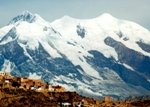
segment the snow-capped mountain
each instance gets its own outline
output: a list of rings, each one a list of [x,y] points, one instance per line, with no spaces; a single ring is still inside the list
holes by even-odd
[[[96,97],[100,97],[106,95],[111,95],[115,97],[119,96],[124,97],[131,95],[150,95],[150,32],[144,28],[137,24],[132,22],[118,19],[114,17],[109,14],[104,14],[96,18],[83,20],[79,19],[75,19],[68,16],[66,16],[51,23],[46,21],[38,15],[26,11],[11,20],[8,25],[0,29],[0,67],[1,71],[6,71],[11,72],[12,75],[17,76],[33,78],[39,78],[51,84],[58,84],[63,86],[72,91],[76,91],[83,95]]]

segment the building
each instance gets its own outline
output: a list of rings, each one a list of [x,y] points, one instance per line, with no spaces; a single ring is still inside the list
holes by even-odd
[[[112,97],[110,96],[105,96],[104,98],[104,102],[108,103],[112,102]]]
[[[64,87],[58,85],[56,86],[52,86],[52,88],[54,91],[55,92],[65,92],[66,91]]]
[[[51,86],[53,85],[49,85],[48,90],[49,91],[53,92],[54,90],[55,89]]]
[[[71,103],[67,102],[63,102],[62,105],[64,107],[71,107]]]
[[[4,72],[0,72],[0,76],[5,76],[7,74]]]

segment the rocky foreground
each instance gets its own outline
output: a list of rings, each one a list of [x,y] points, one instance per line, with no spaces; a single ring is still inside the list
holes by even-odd
[[[75,92],[37,92],[32,90],[16,89],[12,89],[6,88],[2,89],[1,87],[0,98],[0,107],[150,107],[150,99],[131,100],[131,99],[127,101],[109,101],[107,102],[103,100],[96,100],[91,98],[87,98],[79,95]]]

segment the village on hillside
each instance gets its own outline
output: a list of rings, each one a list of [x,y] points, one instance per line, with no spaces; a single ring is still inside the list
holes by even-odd
[[[37,80],[29,79],[25,77],[14,77],[12,76],[8,73],[4,72],[0,72],[0,87],[15,88],[21,88],[25,90],[33,90],[41,92],[49,92],[47,91],[56,92],[65,92],[66,90],[64,87],[57,85],[56,86],[50,85],[47,83],[47,84],[41,81],[42,80]]]
[[[0,72],[0,107],[12,107],[12,105],[16,107],[21,107],[19,106],[28,107],[73,107],[139,107],[139,106],[139,105],[135,106],[132,105],[132,103],[136,105],[137,103],[138,102],[126,101],[114,101],[111,96],[105,96],[103,100],[101,100],[85,97],[80,95],[75,92],[70,92],[68,91],[63,87],[59,85],[54,86],[47,83],[45,83],[40,80],[35,80],[27,78],[21,77],[14,77],[12,76],[8,73],[4,72]],[[147,102],[140,102],[138,103],[144,106],[140,106],[141,107],[150,107],[150,106],[145,106],[150,104],[149,101],[150,100],[144,100]]]
[[[14,77],[12,76],[8,73],[4,72],[0,72],[0,88],[3,89],[1,88],[5,89],[4,88],[14,89],[18,88],[16,89],[30,90],[38,92],[46,92],[44,93],[48,92],[63,93],[67,92],[67,90],[63,87],[59,85],[54,86],[37,79],[38,80],[34,79],[31,79],[23,77]],[[76,101],[74,105],[78,105],[75,107],[83,107],[84,104],[92,106],[90,105],[92,104],[89,104],[86,100],[82,99],[79,98],[79,101]],[[69,102],[62,102],[63,107],[70,107],[71,103]],[[105,96],[105,101],[108,102],[112,100],[111,97],[107,96],[106,98]]]

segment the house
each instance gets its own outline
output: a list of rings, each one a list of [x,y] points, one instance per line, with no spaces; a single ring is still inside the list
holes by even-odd
[[[7,74],[4,72],[0,72],[0,76],[5,76]]]
[[[62,105],[64,107],[71,107],[71,103],[67,102],[63,102]]]
[[[44,86],[33,86],[35,87],[35,91],[41,92],[46,91]]]
[[[64,87],[58,85],[56,86],[52,86],[53,90],[56,92],[65,92],[66,91]]]
[[[3,83],[5,87],[12,87],[12,83],[13,79],[9,78],[6,79],[5,78]]]
[[[4,83],[9,84],[12,82],[12,79],[6,79],[5,78]]]
[[[83,99],[82,98],[81,104],[84,105],[89,105],[88,101]]]
[[[0,81],[0,88],[4,87],[3,86],[3,81]]]
[[[28,89],[26,90],[31,89],[31,87],[35,86],[34,85],[34,84],[33,80],[30,80],[25,78],[21,78],[21,87],[19,88]]]
[[[28,78],[24,77],[22,78],[21,79],[21,83],[27,82],[28,80]]]
[[[104,98],[104,102],[108,103],[112,102],[112,97],[110,96],[105,96]]]
[[[88,101],[83,99],[76,102],[73,102],[73,107],[93,107],[88,105],[90,104],[87,102]]]
[[[2,72],[0,72],[0,80],[3,81],[4,81],[4,76],[5,78],[6,73]]]
[[[48,91],[54,91],[54,88],[50,85],[49,84]]]
[[[4,75],[5,79],[12,79],[13,78],[10,74],[6,73],[5,72],[5,77]]]

